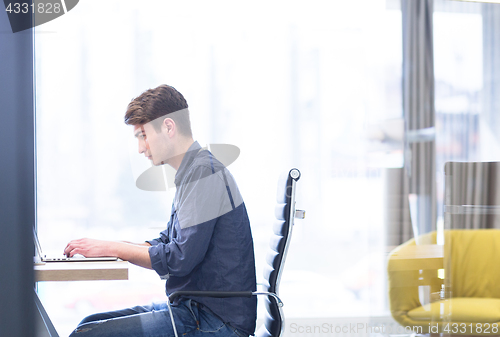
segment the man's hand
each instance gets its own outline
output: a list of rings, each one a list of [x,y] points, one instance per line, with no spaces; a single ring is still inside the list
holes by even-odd
[[[69,257],[72,257],[76,254],[80,254],[86,257],[117,257],[112,250],[112,242],[105,241],[92,239],[83,238],[78,240],[73,240],[69,242],[64,251],[64,254]]]
[[[145,268],[152,269],[148,249],[150,245],[148,243],[140,244],[134,244],[125,242],[107,241],[85,238],[83,239],[73,240],[68,243],[64,251],[65,256],[71,257],[76,254],[80,254],[86,257],[117,257],[124,260]]]

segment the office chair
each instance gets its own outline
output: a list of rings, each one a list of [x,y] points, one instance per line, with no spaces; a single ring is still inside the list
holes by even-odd
[[[265,295],[266,316],[263,324],[256,332],[255,337],[280,337],[284,330],[284,317],[282,309],[283,303],[278,295],[280,281],[291,237],[292,229],[295,217],[304,219],[305,215],[305,211],[295,210],[295,195],[296,183],[300,177],[300,171],[294,168],[281,176],[278,183],[277,198],[277,203],[275,210],[276,220],[274,224],[274,234],[270,241],[270,250],[266,259],[267,263],[264,272],[265,283],[264,286],[266,291],[247,291],[235,292],[213,291],[178,291],[170,294],[168,304],[173,303],[176,298],[184,296],[202,296],[222,298],[233,297],[249,297],[259,295]],[[175,323],[171,313],[171,317],[176,337]]]

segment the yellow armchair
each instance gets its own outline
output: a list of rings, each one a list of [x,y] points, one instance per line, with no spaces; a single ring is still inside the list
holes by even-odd
[[[481,230],[446,230],[444,234],[444,246],[436,245],[436,231],[419,237],[419,245],[412,239],[396,248],[389,254],[388,267],[388,279],[390,308],[393,318],[404,327],[410,327],[417,333],[439,333],[473,335],[500,335],[500,229],[483,229]],[[434,295],[428,303],[422,303],[422,289]],[[444,269],[444,277],[438,273],[439,269]]]

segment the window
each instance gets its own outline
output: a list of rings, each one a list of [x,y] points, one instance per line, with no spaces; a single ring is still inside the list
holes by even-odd
[[[494,104],[495,84],[498,80],[498,73],[494,65],[495,53],[498,49],[498,44],[494,38],[494,22],[499,20],[499,5],[448,1],[437,1],[435,9],[434,20],[435,97],[437,137],[436,141],[438,197],[438,219],[442,224],[443,212],[444,175],[444,164],[448,161],[498,161],[500,157],[500,145],[496,131],[497,127]]]
[[[134,150],[131,128],[122,123],[127,103],[146,89],[165,83],[175,86],[186,98],[190,106],[194,136],[201,144],[230,143],[241,148],[240,157],[229,168],[237,180],[251,218],[259,279],[273,220],[275,189],[278,175],[284,170],[296,167],[302,171],[296,206],[307,211],[306,220],[297,221],[280,290],[286,309],[286,317],[364,316],[385,314],[385,260],[383,209],[383,169],[391,158],[382,156],[375,165],[366,133],[367,126],[378,121],[401,117],[401,15],[399,10],[386,8],[385,2],[368,0],[349,2],[316,1],[306,4],[298,2],[277,2],[189,1],[185,3],[166,1],[142,1],[140,6],[129,2],[109,0],[97,7],[83,1],[65,16],[36,28],[36,49],[38,180],[38,212],[39,236],[45,250],[63,250],[69,240],[79,237],[140,241],[156,237],[168,221],[172,192],[145,192],[134,187],[136,177],[129,152]],[[129,281],[47,283],[40,286],[41,297],[60,334],[68,334],[85,315],[165,299],[163,282],[153,272],[131,267]],[[305,308],[299,291],[312,288],[321,295]]]

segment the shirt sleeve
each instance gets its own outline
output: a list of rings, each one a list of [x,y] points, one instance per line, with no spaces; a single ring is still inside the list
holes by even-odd
[[[192,170],[178,189],[174,202],[171,219],[173,225],[171,238],[162,236],[158,239],[148,241],[153,245],[148,249],[153,269],[159,274],[162,279],[166,279],[171,276],[182,277],[187,275],[205,258],[218,217],[228,212],[235,207],[225,182],[222,171],[213,172],[210,167],[198,166]]]
[[[146,240],[146,242],[150,244],[151,246],[155,246],[161,243],[167,243],[169,242],[168,235],[168,231],[169,230],[165,230],[160,233],[160,237],[155,239],[150,240]],[[174,209],[175,211],[174,204],[173,206],[172,204],[171,215],[170,219],[167,225],[167,229],[171,226],[171,224],[173,221]]]
[[[166,231],[160,233],[161,236],[160,237],[155,239],[145,241],[148,243],[152,246],[155,246],[161,243],[166,243],[169,241],[165,239],[166,235]]]

